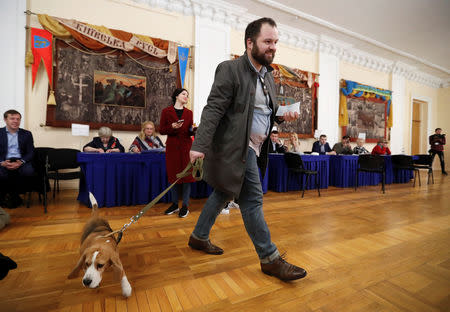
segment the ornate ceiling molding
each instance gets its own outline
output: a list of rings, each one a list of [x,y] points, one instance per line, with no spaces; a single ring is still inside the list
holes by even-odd
[[[341,60],[345,62],[365,67],[377,71],[388,73],[398,74],[409,80],[435,88],[450,86],[448,81],[418,70],[416,68],[403,63],[395,62],[363,51],[355,48],[350,44],[344,43],[329,37],[315,35],[280,23],[278,27],[280,34],[280,42],[290,46],[313,52],[319,52],[337,56]],[[221,0],[131,0],[131,2],[143,4],[147,5],[151,8],[156,8],[178,13],[188,16],[192,15],[201,17],[212,21],[229,25],[233,28],[238,30],[243,31],[249,22],[259,17],[249,13],[247,9],[239,6],[233,5]]]

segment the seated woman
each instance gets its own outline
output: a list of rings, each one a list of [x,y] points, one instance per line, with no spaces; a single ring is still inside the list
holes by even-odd
[[[357,146],[355,146],[353,150],[353,154],[358,154],[356,155],[364,154],[368,154],[370,153],[363,145],[365,141],[364,139],[360,138],[358,138],[357,141]]]
[[[159,137],[154,135],[155,129],[155,124],[151,121],[145,121],[142,125],[140,134],[135,139],[132,143],[129,149],[129,152],[134,153],[139,153],[144,150],[150,150],[156,148],[164,148],[164,144]]]
[[[292,132],[289,134],[288,147],[288,151],[292,153],[304,154],[300,151],[300,143],[298,139],[298,135],[296,133]]]
[[[125,152],[124,147],[120,143],[118,139],[112,136],[112,130],[108,127],[101,127],[98,132],[99,137],[94,137],[92,141],[87,144],[83,147],[83,151],[86,152],[109,153],[118,152]]]
[[[376,155],[391,155],[391,151],[389,149],[387,145],[388,144],[387,140],[383,139],[380,139],[377,144],[373,149],[371,154]]]

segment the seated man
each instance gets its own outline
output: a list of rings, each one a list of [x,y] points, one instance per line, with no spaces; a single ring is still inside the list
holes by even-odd
[[[23,182],[22,177],[27,176],[31,176],[35,173],[31,163],[34,152],[34,147],[32,133],[19,127],[21,120],[21,114],[15,110],[9,110],[4,113],[4,119],[6,126],[0,129],[0,203],[9,208],[14,208],[22,204],[22,200],[19,195],[18,190]]]
[[[326,141],[327,141],[327,136],[323,134],[321,135],[320,136],[319,141],[314,142],[312,149],[313,154],[314,153],[318,153],[321,155],[336,155],[336,152],[331,150],[330,146],[329,145]]]
[[[269,153],[284,153],[287,151],[287,147],[283,145],[283,144],[279,138],[278,136],[278,132],[277,130],[273,130],[271,133],[270,137],[271,141],[269,143]]]
[[[349,155],[352,154],[352,151],[350,143],[350,137],[347,135],[346,135],[342,137],[342,142],[336,143],[333,147],[333,151],[337,152],[335,153],[338,154],[345,154]]]
[[[377,144],[373,149],[371,154],[376,155],[391,155],[391,152],[387,145],[388,145],[388,141],[384,139],[380,139]]]

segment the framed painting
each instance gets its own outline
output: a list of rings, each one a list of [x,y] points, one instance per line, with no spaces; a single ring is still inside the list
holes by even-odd
[[[96,104],[115,105],[133,107],[146,108],[146,76],[138,76],[94,70],[94,103]]]
[[[380,138],[386,138],[386,104],[372,101],[362,98],[348,98],[347,101],[348,116],[349,120],[348,124],[343,132],[343,135],[349,135],[352,141],[356,141],[358,137],[359,133],[365,133],[366,138],[366,142],[376,142]]]

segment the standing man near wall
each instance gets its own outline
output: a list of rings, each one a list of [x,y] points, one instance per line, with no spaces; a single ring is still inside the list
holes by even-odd
[[[274,59],[278,37],[277,24],[270,18],[261,18],[249,24],[245,32],[245,54],[238,59],[224,62],[218,65],[213,85],[201,118],[201,122],[190,152],[190,158],[193,163],[198,158],[204,158],[204,179],[215,189],[206,202],[195,228],[189,239],[189,247],[211,254],[222,254],[223,250],[209,241],[209,233],[217,217],[227,201],[235,198],[239,205],[246,230],[252,241],[258,254],[263,272],[285,281],[303,278],[307,274],[305,270],[285,261],[271,240],[270,233],[263,215],[263,196],[258,167],[264,172],[267,165],[268,155],[269,134],[274,122],[291,121],[298,119],[298,113],[289,112],[280,117],[275,116],[278,107],[276,99],[275,87],[270,65]]]
[[[443,175],[447,175],[447,173],[445,170],[444,153],[443,153],[446,142],[445,134],[441,134],[442,130],[441,128],[436,128],[435,130],[435,134],[429,136],[429,143],[431,147],[429,151],[432,157],[432,161],[431,162],[433,163],[435,155],[438,154],[440,161],[442,173]]]

